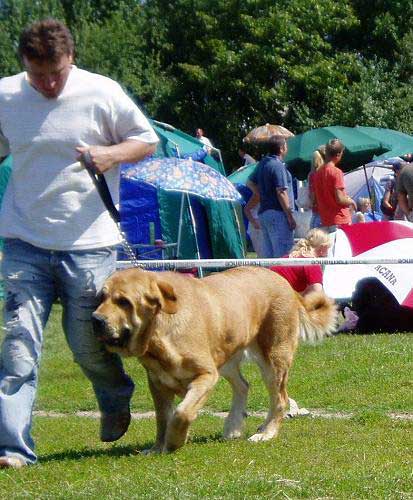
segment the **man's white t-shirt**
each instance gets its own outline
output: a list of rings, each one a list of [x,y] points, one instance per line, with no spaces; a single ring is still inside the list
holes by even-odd
[[[66,251],[98,248],[118,244],[120,239],[116,226],[106,209],[88,173],[77,159],[76,146],[113,145],[128,139],[134,139],[151,144],[158,143],[158,138],[147,119],[139,109],[116,82],[106,77],[88,72],[73,66],[63,90],[56,99],[47,99],[30,85],[25,72],[0,80],[0,157],[11,153],[13,157],[13,170],[2,204],[0,215],[0,236],[20,239],[41,248]],[[119,200],[119,168],[115,167],[104,174],[115,205]]]
[[[202,137],[198,137],[198,140],[204,144],[204,145],[208,147],[213,148],[213,146],[209,138],[204,136],[200,136]]]
[[[246,166],[252,164],[257,163],[255,159],[250,155],[247,153],[245,153],[243,159],[243,166]]]

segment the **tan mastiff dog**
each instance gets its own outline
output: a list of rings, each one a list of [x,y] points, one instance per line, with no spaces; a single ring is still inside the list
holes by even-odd
[[[136,356],[146,369],[156,411],[157,429],[156,442],[149,452],[169,452],[183,446],[186,441],[189,426],[196,417],[221,375],[230,382],[233,393],[232,406],[224,426],[224,438],[241,437],[247,400],[248,384],[242,376],[239,367],[245,352],[258,363],[269,394],[269,412],[264,423],[249,440],[264,441],[276,437],[288,401],[287,388],[288,373],[299,338],[311,341],[320,339],[332,331],[336,322],[336,308],[331,300],[319,293],[303,298],[293,290],[286,280],[268,269],[255,267],[232,268],[200,279],[173,272],[150,272],[135,268],[115,272],[106,282],[102,291],[101,304],[92,316],[96,335],[104,342],[108,350],[117,352],[125,356]],[[174,408],[175,394],[183,400]]]

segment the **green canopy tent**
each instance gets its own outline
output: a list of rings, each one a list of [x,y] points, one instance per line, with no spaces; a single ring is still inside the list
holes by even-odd
[[[388,145],[356,128],[341,126],[330,126],[314,129],[312,129],[288,139],[288,150],[285,160],[289,169],[294,176],[301,180],[305,180],[311,167],[311,161],[313,153],[319,146],[325,144],[330,140],[337,137],[345,146],[344,154],[340,166],[345,172],[366,163],[372,160],[373,156],[381,154],[390,149]]]
[[[245,244],[243,236],[243,226],[239,204],[223,201],[218,201],[194,198],[179,193],[157,190],[156,195],[159,212],[158,216],[159,222],[155,228],[156,238],[161,239],[169,245],[176,244],[179,249],[179,255],[171,254],[179,258],[192,259],[201,257],[218,258],[243,258],[245,254]],[[152,120],[151,122],[160,140],[155,156],[160,157],[186,157],[198,152],[203,153],[203,145],[198,139],[187,134],[168,124]],[[203,160],[208,165],[224,175],[226,175],[219,151],[214,149],[211,154],[207,154]],[[139,212],[139,206],[135,218],[135,225],[148,225],[146,214]],[[141,243],[150,243],[148,236],[150,232],[149,227],[138,231],[141,235],[146,233],[145,242],[140,238]],[[199,242],[200,238],[204,243],[207,239],[207,251],[203,253]],[[201,222],[197,221],[195,230],[195,219],[201,217]],[[142,193],[138,191],[135,196],[140,197]],[[121,208],[122,204],[122,182],[121,184]]]
[[[245,247],[248,248],[250,239],[247,235],[246,227],[248,229],[249,222],[245,214],[243,209],[246,203],[249,199],[251,195],[251,191],[246,185],[249,178],[255,170],[257,166],[257,163],[252,163],[240,168],[228,175],[228,179],[232,182],[243,198],[241,215],[243,222],[243,237],[245,241]]]
[[[152,125],[160,139],[160,144],[157,151],[157,156],[175,157],[184,157],[193,153],[203,148],[204,144],[195,137],[189,135],[184,132],[177,129],[171,125],[154,120],[150,120]],[[216,148],[212,148],[211,154],[207,154],[205,157],[204,162],[212,167],[225,176],[225,170],[221,155],[220,150]]]
[[[257,164],[258,163],[253,163],[251,164],[250,164],[240,168],[229,175],[228,174],[228,179],[235,185],[239,184],[242,185],[246,185],[247,182],[250,176],[255,171]]]

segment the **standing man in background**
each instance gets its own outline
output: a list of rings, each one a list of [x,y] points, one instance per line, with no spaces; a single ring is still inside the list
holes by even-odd
[[[413,222],[413,165],[408,163],[405,165],[403,165],[402,169],[399,169],[400,173],[398,177],[398,182],[396,188],[398,195],[398,205],[401,211],[408,221]]]
[[[392,168],[394,175],[386,184],[385,191],[381,201],[380,208],[383,215],[381,220],[406,220],[406,217],[401,208],[398,202],[399,196],[397,190],[397,183],[403,168],[406,164],[405,162],[397,161],[392,164]],[[407,192],[401,197],[407,196]]]
[[[38,367],[43,340],[43,331],[55,299],[60,298],[63,310],[63,327],[66,338],[75,360],[92,383],[101,413],[101,441],[115,441],[125,433],[130,423],[130,400],[135,386],[125,372],[119,357],[106,351],[92,333],[91,316],[98,303],[97,295],[108,275],[115,270],[115,245],[120,242],[117,228],[104,206],[90,176],[80,161],[81,154],[88,152],[96,172],[104,174],[115,203],[119,197],[119,163],[138,161],[155,151],[158,138],[144,115],[117,83],[108,78],[79,69],[73,64],[74,46],[71,34],[64,24],[54,19],[47,19],[30,24],[20,35],[19,52],[25,72],[0,80],[0,156],[13,155],[13,170],[3,201],[0,217],[0,236],[5,238],[2,272],[5,284],[4,324],[6,331],[0,359],[0,467],[19,467],[34,463],[37,459],[31,434],[32,412],[37,385]]]
[[[201,128],[197,128],[195,131],[195,137],[206,146],[207,149],[213,148],[213,146],[209,138],[204,135],[204,130]]]
[[[259,198],[260,205],[258,213],[259,222],[262,232],[262,249],[264,258],[281,257],[288,254],[293,245],[293,239],[296,222],[293,215],[294,209],[294,199],[291,175],[283,161],[288,149],[286,139],[280,136],[273,136],[268,141],[268,154],[258,164],[256,169],[250,178],[247,184],[253,192],[251,203],[256,203]],[[245,210],[249,209],[248,202]]]
[[[241,167],[244,167],[248,165],[256,163],[256,160],[250,155],[242,148],[240,147],[238,150],[239,157],[241,158],[242,163]]]
[[[316,170],[312,176],[311,188],[320,217],[322,227],[329,232],[333,232],[338,225],[346,225],[351,224],[352,219],[350,207],[357,211],[357,205],[345,192],[344,174],[338,166],[342,158],[345,147],[338,139],[332,139],[326,144],[325,153],[325,157],[326,163]]]

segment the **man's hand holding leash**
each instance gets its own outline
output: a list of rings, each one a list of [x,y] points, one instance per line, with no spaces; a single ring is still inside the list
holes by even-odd
[[[80,146],[76,148],[78,155],[77,159],[82,162],[84,153],[88,153],[86,157],[89,167],[94,169],[96,174],[102,174],[120,163],[130,163],[139,161],[149,155],[154,153],[156,149],[156,144],[144,143],[138,140],[130,139],[115,145],[107,146],[94,145],[90,146]]]

